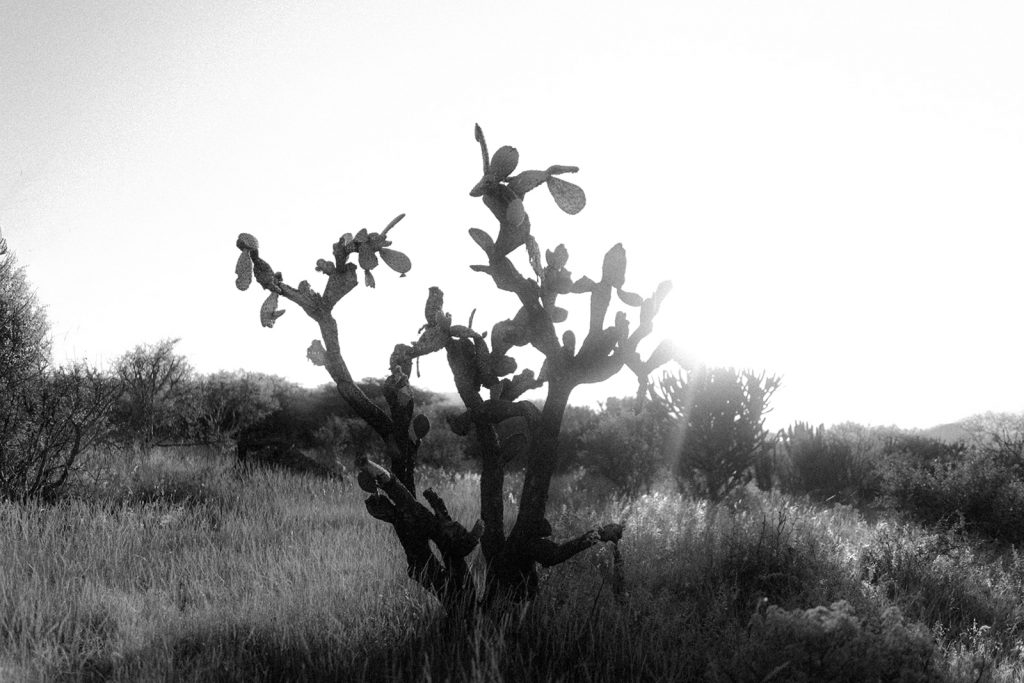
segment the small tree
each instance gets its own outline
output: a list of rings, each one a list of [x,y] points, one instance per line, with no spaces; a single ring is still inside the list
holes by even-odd
[[[496,323],[488,335],[474,330],[472,314],[466,325],[454,324],[444,309],[441,289],[430,287],[418,340],[396,345],[390,359],[390,373],[383,386],[386,407],[372,402],[357,386],[341,352],[333,307],[358,285],[357,270],[362,269],[367,286],[375,286],[372,272],[381,261],[402,275],[412,267],[407,256],[390,248],[389,232],[404,216],[400,215],[379,233],[345,234],[333,247],[333,259],[319,259],[316,269],[329,278],[321,293],[305,281],[293,288],[261,257],[256,237],[242,233],[236,243],[242,253],[236,266],[237,285],[244,290],[253,277],[269,294],[261,309],[262,324],[270,328],[283,312],[277,309],[280,296],[298,305],[319,326],[320,335],[307,350],[309,360],[327,369],[344,400],[378,433],[390,462],[389,468],[360,457],[359,483],[370,495],[365,504],[370,515],[393,526],[406,554],[409,575],[449,604],[471,604],[474,591],[465,557],[480,543],[487,570],[484,604],[503,594],[517,600],[533,597],[538,584],[537,565],[554,566],[600,541],[618,541],[623,527],[612,523],[563,542],[551,541],[552,528],[546,517],[547,497],[556,465],[560,426],[571,392],[579,384],[601,382],[627,366],[639,376],[644,389],[648,372],[674,357],[673,347],[663,342],[645,362],[636,347],[652,330],[653,320],[671,285],[665,282],[647,299],[624,289],[627,254],[620,243],[605,255],[600,281],[572,277],[566,266],[569,254],[563,244],[543,255],[534,238],[523,201],[527,193],[545,183],[560,208],[574,215],[586,204],[582,189],[558,177],[579,169],[558,165],[511,175],[518,164],[518,151],[504,146],[490,157],[481,129],[475,129],[483,161],[483,176],[469,194],[480,197],[499,223],[496,237],[474,227],[469,234],[485,254],[487,263],[470,267],[490,277],[497,288],[515,295],[520,307],[512,318]],[[442,499],[432,490],[423,491],[429,508],[416,499],[415,467],[419,445],[430,429],[429,419],[416,411],[409,380],[414,359],[444,349],[465,410],[448,421],[454,432],[465,435],[472,427],[482,459],[480,519],[471,531],[451,518]],[[559,335],[554,326],[565,321],[568,313],[557,305],[558,296],[581,293],[590,296],[590,325],[581,344],[570,329]],[[510,531],[504,527],[505,464],[520,453],[527,460],[517,519]],[[509,350],[529,344],[545,357],[539,374],[529,369],[519,372]],[[632,332],[625,312],[618,312],[611,327],[604,324],[614,291],[625,305],[640,308],[640,325]],[[526,391],[547,386],[547,397],[542,409],[520,398]],[[508,257],[519,248],[525,249],[531,271],[524,276]]]
[[[736,487],[747,484],[752,478],[754,466],[758,459],[769,457],[772,441],[764,426],[764,417],[768,410],[768,401],[781,382],[778,378],[730,368],[700,369],[688,375],[665,375],[660,382],[660,393],[652,392],[663,407],[676,418],[678,437],[676,475],[680,487],[717,502]]]
[[[115,412],[115,420],[123,442],[136,442],[147,450],[159,440],[172,437],[172,432],[182,426],[174,424],[183,419],[188,410],[189,386],[192,370],[186,358],[173,351],[180,339],[165,339],[151,345],[143,344],[124,354],[114,363],[114,370],[122,385],[123,393]]]
[[[6,253],[6,244],[0,238],[0,498],[21,501],[32,498],[51,499],[56,497],[80,462],[83,453],[106,434],[106,412],[118,391],[114,382],[82,364],[54,371],[50,367],[49,327],[44,312],[30,288],[23,269],[18,268],[14,256]]]
[[[665,443],[670,431],[668,416],[661,406],[652,402],[645,402],[641,405],[634,399],[608,398],[594,426],[582,435],[580,462],[586,471],[603,477],[613,484],[618,493],[632,497],[649,492],[665,466]]]
[[[24,269],[19,267],[15,255],[7,252],[6,243],[0,242],[0,325],[0,396],[13,396],[20,386],[42,376],[49,364],[50,354],[49,324],[44,309],[37,299],[27,279]]]

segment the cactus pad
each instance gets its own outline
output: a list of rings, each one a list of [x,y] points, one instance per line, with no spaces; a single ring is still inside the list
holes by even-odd
[[[314,365],[321,366],[326,365],[326,350],[323,346],[320,340],[317,339],[312,341],[306,352],[307,357]]]
[[[411,260],[403,253],[392,249],[384,248],[380,248],[379,253],[381,260],[393,270],[404,276],[411,268]]]
[[[238,289],[244,291],[251,285],[253,273],[252,261],[247,251],[242,251],[239,255],[235,268],[236,278],[235,284]]]
[[[585,207],[586,199],[584,191],[578,186],[555,177],[549,177],[547,183],[549,190],[557,205],[565,212],[571,215],[577,214]]]
[[[419,414],[413,420],[412,425],[414,433],[418,439],[422,439],[429,433],[430,427],[430,421],[425,415]]]
[[[277,308],[279,296],[276,292],[271,292],[262,305],[260,311],[260,317],[262,326],[272,328],[279,317],[286,312]]]
[[[495,153],[491,160],[488,171],[497,181],[505,180],[515,169],[518,165],[519,157],[518,151],[513,147],[507,146],[501,146]]]
[[[240,233],[236,241],[236,246],[241,250],[258,250],[259,246],[258,240],[253,235],[246,233]]]

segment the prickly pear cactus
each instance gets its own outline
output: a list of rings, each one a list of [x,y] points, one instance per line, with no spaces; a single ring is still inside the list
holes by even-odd
[[[240,233],[235,243],[240,252],[235,268],[236,288],[245,291],[254,280],[270,293],[260,308],[260,322],[265,327],[271,327],[284,312],[278,309],[279,298],[283,297],[297,303],[314,319],[328,315],[335,305],[359,284],[357,270],[362,269],[364,282],[369,288],[376,285],[372,271],[382,262],[403,277],[412,267],[410,259],[403,253],[391,248],[392,243],[388,238],[388,233],[405,215],[401,214],[394,219],[380,232],[369,232],[363,229],[354,235],[346,233],[332,246],[333,259],[317,259],[315,270],[327,276],[327,282],[322,292],[314,292],[308,281],[302,281],[296,289],[284,284],[282,274],[276,271],[261,257],[257,238],[248,233]],[[349,263],[349,257],[356,255],[356,263]]]

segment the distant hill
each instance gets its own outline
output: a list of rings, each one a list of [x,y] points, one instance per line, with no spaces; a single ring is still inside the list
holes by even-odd
[[[968,433],[963,426],[961,422],[953,422],[921,430],[922,435],[942,441],[946,443],[953,443],[959,441],[966,441],[968,437]]]

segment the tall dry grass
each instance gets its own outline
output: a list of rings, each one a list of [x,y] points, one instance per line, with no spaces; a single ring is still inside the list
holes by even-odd
[[[168,452],[108,465],[106,480],[80,486],[74,498],[50,507],[0,506],[0,680],[239,681],[270,680],[530,680],[819,680],[837,670],[852,680],[1021,680],[1018,614],[1024,611],[1024,563],[1011,558],[997,567],[986,558],[922,540],[901,555],[891,525],[871,526],[850,508],[824,509],[786,497],[749,492],[717,507],[664,492],[633,500],[588,496],[584,480],[557,482],[552,503],[554,528],[572,532],[611,520],[625,520],[626,594],[611,595],[608,548],[595,548],[544,574],[541,597],[526,613],[453,621],[405,575],[405,560],[388,527],[366,516],[359,490],[346,483],[274,471],[237,472],[231,460],[209,455]],[[475,520],[476,477],[438,473],[425,477],[441,492],[454,515],[466,522]],[[973,616],[998,615],[992,625],[965,623],[960,595],[970,595]],[[823,669],[826,653],[849,658],[839,669]],[[918,540],[924,532],[900,526]],[[914,593],[913,582],[929,588]]]

